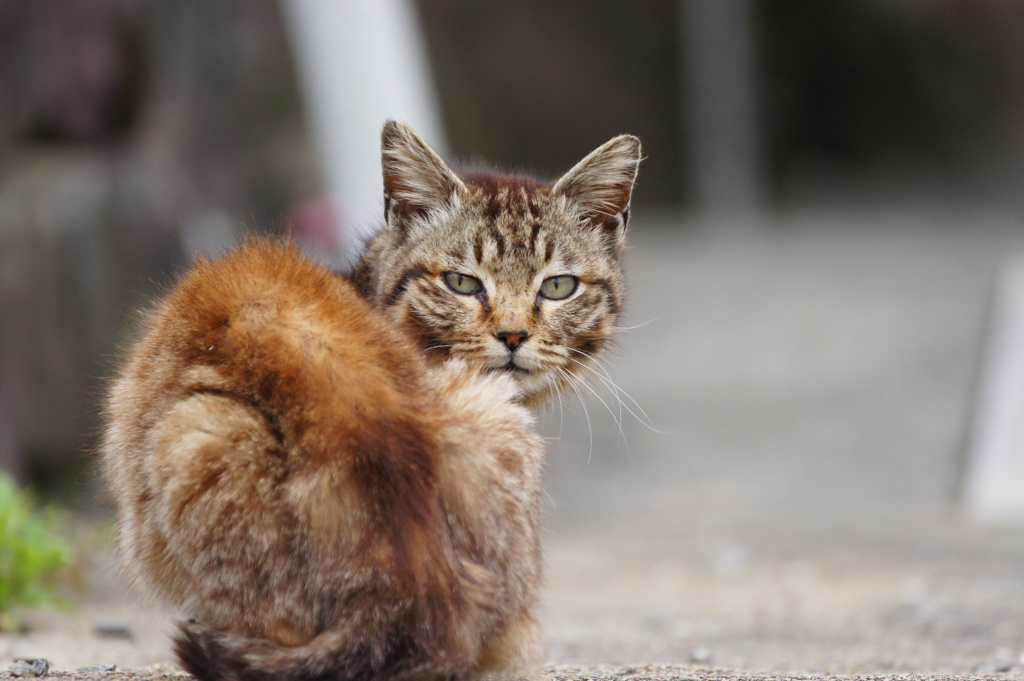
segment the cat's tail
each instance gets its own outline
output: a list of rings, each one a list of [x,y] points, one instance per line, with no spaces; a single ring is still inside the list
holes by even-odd
[[[422,649],[409,637],[393,638],[386,642],[371,640],[358,632],[333,630],[322,633],[307,644],[293,647],[284,646],[265,639],[249,638],[204,624],[181,622],[174,646],[180,665],[187,671],[201,681],[341,681],[358,679],[362,681],[411,681],[415,680],[454,681],[467,677],[466,673],[449,661],[451,657]]]

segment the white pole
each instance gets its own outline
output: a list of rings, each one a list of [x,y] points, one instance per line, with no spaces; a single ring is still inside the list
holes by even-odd
[[[986,522],[1016,521],[1024,523],[1024,256],[1012,264],[1005,273],[1000,285],[993,328],[982,379],[973,440],[969,454],[964,500],[968,516],[974,520]]]
[[[348,265],[354,261],[364,240],[380,226],[383,211],[379,137],[383,122],[390,117],[409,123],[433,146],[443,153],[445,144],[418,22],[410,0],[286,0],[284,7],[309,115],[327,186],[331,196],[344,259]]]

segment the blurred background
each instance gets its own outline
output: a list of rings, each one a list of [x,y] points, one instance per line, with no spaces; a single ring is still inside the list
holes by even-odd
[[[376,157],[344,170],[346,134],[375,149],[385,115],[408,120],[451,159],[491,163],[554,177],[613,134],[640,135],[646,155],[634,197],[629,316],[608,377],[550,407],[541,422],[551,441],[552,589],[592,580],[598,590],[612,568],[573,539],[595,533],[629,542],[654,541],[665,555],[640,561],[647,566],[682,560],[725,579],[746,572],[759,556],[777,556],[789,580],[810,579],[801,558],[827,547],[861,556],[917,540],[924,563],[946,554],[960,518],[959,495],[970,460],[1000,279],[1024,244],[1024,4],[1010,0],[560,0],[429,0],[375,3],[395,13],[374,25],[372,3],[279,1],[0,0],[0,466],[44,496],[84,512],[103,514],[94,458],[101,395],[142,308],[198,252],[215,252],[248,233],[293,232],[325,260],[341,264],[373,228],[382,209],[379,190],[344,197],[351,173],[380,180]],[[651,607],[635,620],[668,641],[699,638],[701,621]],[[1009,575],[1024,551],[1020,533],[998,534],[998,574]],[[583,600],[562,607],[567,622],[590,618]],[[570,632],[559,638],[563,659],[583,658]],[[968,540],[970,560],[985,566],[984,551]],[[670,591],[664,574],[636,573]],[[405,63],[384,63],[402,49]]]
[[[554,175],[610,136],[630,131],[643,139],[646,157],[635,197],[636,212],[675,231],[701,229],[692,218],[714,212],[745,213],[717,228],[735,230],[809,207],[828,207],[840,213],[865,206],[940,207],[967,203],[992,212],[1019,212],[1024,149],[1024,7],[1005,0],[875,1],[729,0],[716,12],[714,2],[476,1],[426,0],[412,4],[435,93],[429,104],[441,119],[446,138],[431,140],[453,157]],[[70,481],[83,486],[97,423],[96,402],[135,310],[186,261],[193,249],[216,249],[250,231],[273,232],[316,210],[327,189],[302,97],[285,11],[280,2],[69,0],[36,3],[0,2],[0,461],[21,480],[51,490]],[[333,66],[340,82],[375,66],[364,61]],[[972,221],[956,227],[966,232],[982,229]],[[320,245],[337,246],[331,235],[320,235]],[[377,215],[357,216],[372,228]],[[785,219],[765,230],[786,230]]]

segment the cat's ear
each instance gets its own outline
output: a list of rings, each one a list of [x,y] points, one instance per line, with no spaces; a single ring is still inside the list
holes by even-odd
[[[631,135],[621,135],[610,140],[592,152],[557,181],[552,188],[553,193],[563,195],[577,207],[583,220],[592,225],[606,230],[619,241],[624,237],[629,215],[629,204],[641,154],[640,139]]]
[[[411,222],[448,205],[456,194],[465,190],[464,184],[433,149],[428,146],[409,126],[389,119],[384,126],[381,139],[384,188],[385,218],[389,226],[407,230]]]

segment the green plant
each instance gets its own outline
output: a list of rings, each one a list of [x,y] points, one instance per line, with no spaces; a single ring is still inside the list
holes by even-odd
[[[12,610],[18,607],[59,605],[63,602],[54,589],[55,582],[70,560],[70,547],[55,535],[56,516],[54,512],[39,512],[29,495],[19,490],[11,478],[0,470],[0,631],[14,624]]]

